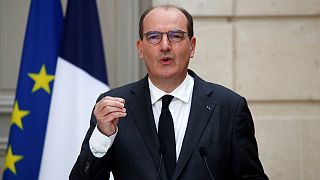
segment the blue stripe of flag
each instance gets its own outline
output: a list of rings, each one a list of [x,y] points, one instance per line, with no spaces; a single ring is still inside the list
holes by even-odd
[[[68,3],[64,27],[63,38],[61,46],[60,56],[64,59],[84,70],[92,76],[104,83],[108,84],[107,78],[106,67],[104,57],[103,44],[101,36],[100,26],[97,8],[95,0],[69,0]]]

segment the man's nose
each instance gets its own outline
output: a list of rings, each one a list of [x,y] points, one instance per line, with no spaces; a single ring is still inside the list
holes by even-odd
[[[167,34],[163,34],[162,41],[160,42],[161,44],[161,49],[162,51],[166,51],[170,50],[171,46],[171,44],[169,40],[168,41],[168,37]]]

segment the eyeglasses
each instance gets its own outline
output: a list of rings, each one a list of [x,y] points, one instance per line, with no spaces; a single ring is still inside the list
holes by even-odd
[[[163,35],[163,34],[167,34],[167,37],[170,43],[178,43],[182,41],[185,37],[186,34],[190,36],[192,36],[187,32],[186,32],[179,30],[174,30],[166,32],[150,31],[142,35],[146,36],[146,40],[151,44],[157,44],[161,42]]]

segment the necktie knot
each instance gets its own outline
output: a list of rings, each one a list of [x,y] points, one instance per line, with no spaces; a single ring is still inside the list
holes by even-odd
[[[161,100],[162,98],[162,108],[168,108],[171,101],[172,101],[173,97],[174,96],[169,95],[166,95],[162,96]]]

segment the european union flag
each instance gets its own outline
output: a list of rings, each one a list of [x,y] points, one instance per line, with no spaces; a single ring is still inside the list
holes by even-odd
[[[16,95],[12,115],[9,139],[5,159],[4,180],[23,179],[34,180],[38,179],[46,130],[51,97],[53,84],[55,77],[55,72],[60,43],[60,39],[63,25],[63,15],[61,7],[60,0],[32,0],[30,7],[20,69]]]

